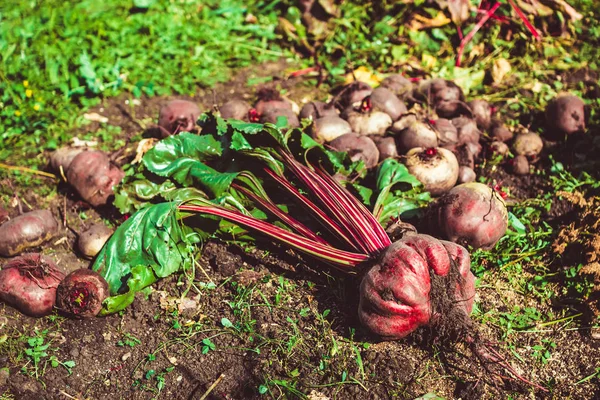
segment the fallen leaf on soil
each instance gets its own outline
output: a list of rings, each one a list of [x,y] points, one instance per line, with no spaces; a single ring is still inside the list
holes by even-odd
[[[492,69],[492,75],[493,83],[497,85],[501,83],[506,75],[511,71],[511,66],[508,60],[503,58],[499,58],[494,61]]]
[[[418,14],[415,15],[409,24],[409,29],[414,30],[419,30],[428,28],[439,27],[449,24],[451,21],[444,13],[440,11],[434,18],[428,18]]]
[[[372,86],[378,86],[381,81],[381,78],[377,76],[374,72],[363,66],[362,66],[349,73],[345,75],[345,83],[349,84],[355,81],[361,81],[366,83]]]
[[[136,156],[132,162],[132,164],[135,164],[141,162],[142,158],[146,152],[153,148],[154,146],[158,141],[158,139],[154,138],[145,138],[147,139],[142,139],[138,144],[137,148],[136,149]]]
[[[308,394],[307,399],[310,400],[330,400],[330,397],[327,396],[315,390],[313,390]]]
[[[466,21],[469,17],[469,7],[470,5],[469,0],[448,0],[448,8],[451,15],[452,20],[456,25],[460,25],[462,22]]]
[[[97,113],[86,113],[82,116],[86,119],[93,122],[106,123],[110,120],[108,118]]]

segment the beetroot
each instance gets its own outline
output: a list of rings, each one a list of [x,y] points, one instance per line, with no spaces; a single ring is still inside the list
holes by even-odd
[[[374,109],[384,112],[389,115],[392,119],[394,121],[407,112],[406,105],[391,91],[383,87],[375,88],[370,96],[371,102]]]
[[[452,124],[456,127],[458,136],[458,140],[459,144],[463,144],[469,142],[478,143],[480,139],[481,133],[478,128],[476,122],[472,119],[463,116],[452,119]]]
[[[349,123],[336,115],[337,116],[327,116],[314,120],[314,121],[311,127],[311,134],[314,139],[321,143],[326,142],[330,142],[338,137],[352,132],[352,128],[350,127]]]
[[[453,82],[439,78],[435,79],[429,80],[422,82],[419,88],[419,93],[426,98],[429,104],[434,107],[438,115],[445,118],[451,118],[457,116],[460,111],[465,108],[464,95],[461,88]]]
[[[437,320],[447,317],[436,312],[435,302],[439,300],[431,296],[436,293],[435,286],[443,284],[443,290],[452,294],[455,308],[462,312],[465,318],[471,313],[475,294],[474,287],[474,277],[470,270],[470,258],[468,252],[460,246],[453,243],[440,241],[428,235],[416,234],[408,234],[387,248],[363,279],[360,288],[359,318],[371,331],[386,339],[397,339],[404,338],[421,326],[434,325]]]
[[[509,164],[511,172],[517,175],[525,175],[529,174],[530,170],[529,162],[526,156],[522,155],[518,155],[510,161]]]
[[[396,135],[396,141],[398,148],[401,153],[405,153],[414,148],[417,147],[429,148],[438,146],[438,135],[431,125],[425,122],[420,121],[409,116],[398,121],[399,122],[407,120],[406,127],[397,134]],[[403,125],[397,124],[394,125],[394,130],[398,129]]]
[[[334,106],[320,101],[313,101],[305,104],[302,108],[299,115],[299,119],[307,119],[316,120],[320,118],[331,116],[332,117],[338,117],[338,112]]]
[[[50,210],[36,210],[21,215],[12,219],[0,226],[0,255],[6,257],[17,255],[29,248],[38,246],[45,242],[57,234],[58,228],[58,223]]]
[[[488,130],[492,124],[492,110],[488,102],[484,100],[479,99],[468,102],[468,104],[472,112],[473,117],[476,122],[478,128],[484,130]]]
[[[79,235],[77,243],[79,251],[83,257],[90,259],[96,256],[113,233],[113,230],[103,224],[95,224]]]
[[[162,136],[164,137],[181,132],[194,130],[197,120],[201,113],[199,107],[193,102],[185,100],[172,100],[161,108],[159,114],[159,127],[161,128]]]
[[[4,223],[5,221],[9,219],[9,214],[7,210],[1,206],[0,207],[0,224]]]
[[[374,109],[369,97],[366,97],[358,108],[354,108],[346,109],[342,115],[347,120],[351,127],[353,132],[362,135],[383,135],[392,124],[392,119],[388,114]]]
[[[287,109],[293,112],[293,107],[292,103],[288,100],[283,98],[280,93],[275,90],[271,89],[262,89],[257,92],[257,101],[254,106],[254,107],[259,115],[263,115],[269,111],[273,109]]]
[[[349,133],[340,136],[330,142],[330,146],[336,151],[347,152],[351,160],[354,161],[362,160],[367,168],[371,168],[376,166],[379,160],[379,152],[376,145],[371,138],[353,133]]]
[[[52,312],[55,302],[57,288],[64,275],[56,266],[52,260],[38,253],[28,253],[10,260],[0,271],[0,299],[25,314],[34,317],[40,317],[48,315]]]
[[[62,312],[74,318],[87,318],[97,316],[102,308],[102,302],[108,297],[109,293],[108,283],[97,272],[87,269],[80,269],[72,272],[63,279],[56,292],[56,307]]]
[[[467,144],[462,144],[464,145],[457,146],[453,151],[457,159],[459,166],[465,166],[474,169],[475,167],[475,156],[472,151]]]
[[[287,121],[286,126],[290,128],[295,128],[301,126],[297,116],[291,109],[287,108],[268,108],[260,117],[260,122],[265,123],[269,123],[276,124],[279,117],[285,117]]]
[[[430,121],[437,131],[438,135],[438,142],[439,146],[444,147],[450,147],[455,146],[458,142],[458,133],[457,129],[449,119],[441,118],[436,120]]]
[[[107,203],[109,197],[113,195],[113,187],[117,185],[123,178],[124,174],[122,170],[111,163],[107,155],[100,151],[90,151],[79,154],[75,157],[72,162],[67,173],[68,182],[74,187],[82,198],[93,206],[99,206]]]
[[[500,194],[493,189],[483,184],[473,182],[458,185],[442,196],[432,208],[430,216],[430,231],[440,234],[444,238],[462,245],[469,245],[475,248],[491,249],[505,233],[508,226],[508,214],[505,203]]]
[[[585,114],[584,103],[579,97],[568,94],[562,94],[547,105],[546,112],[546,122],[550,135],[557,138],[561,135],[569,135],[584,131],[586,126],[585,121]]]
[[[443,148],[422,148],[418,147],[412,149],[407,153],[405,162],[408,170],[413,175],[424,185],[425,190],[429,191],[433,195],[439,195],[451,189],[457,183],[459,166],[456,158],[452,152]]]
[[[492,153],[493,154],[497,154],[503,156],[503,157],[508,155],[510,151],[508,145],[506,145],[506,143],[499,141],[493,141],[489,146],[489,148]]]
[[[66,173],[73,159],[79,154],[86,150],[79,148],[62,147],[53,152],[50,158],[50,165],[53,170],[60,172],[62,167],[63,173]]]
[[[457,183],[459,184],[473,182],[476,180],[476,174],[473,169],[467,166],[459,166],[459,171]]]
[[[499,141],[506,142],[512,139],[514,135],[512,131],[511,131],[502,123],[498,121],[494,121],[492,124],[491,133],[493,139]]]
[[[249,103],[243,100],[234,99],[227,102],[220,107],[219,110],[221,117],[225,119],[234,119],[239,120],[248,121],[248,116],[249,112],[252,107]]]
[[[384,137],[376,135],[372,135],[371,138],[377,147],[379,154],[379,162],[389,158],[394,158],[398,157],[397,147],[395,141],[393,137]]]
[[[410,80],[399,74],[392,74],[384,79],[381,83],[381,87],[387,88],[395,94],[398,98],[402,99],[406,99],[411,96],[413,88],[413,84]]]
[[[513,146],[514,152],[518,155],[523,155],[532,159],[536,158],[538,154],[542,151],[543,147],[543,142],[539,135],[532,132],[525,132],[527,133],[522,133],[516,136]]]
[[[358,105],[368,96],[372,93],[373,89],[370,85],[364,82],[356,81],[347,85],[342,89],[338,95],[337,103],[341,109],[346,109],[346,108]]]

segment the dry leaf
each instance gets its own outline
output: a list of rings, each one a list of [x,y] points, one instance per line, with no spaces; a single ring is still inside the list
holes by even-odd
[[[77,137],[74,137],[71,139],[72,145],[70,146],[75,147],[94,147],[98,145],[98,142],[94,140],[82,140]]]
[[[511,68],[510,64],[507,60],[503,58],[499,58],[494,61],[492,69],[492,75],[493,83],[497,85],[501,83],[506,75],[510,72]]]
[[[107,123],[109,120],[108,118],[97,113],[86,113],[82,116],[86,119],[93,122]]]
[[[452,20],[456,25],[460,25],[469,18],[469,7],[470,5],[469,0],[448,0],[448,8],[451,15]]]
[[[136,156],[132,162],[132,164],[134,164],[139,163],[146,152],[153,148],[158,139],[154,138],[145,138],[147,139],[142,139],[138,144],[137,148],[136,149]]]
[[[346,85],[355,81],[359,81],[364,82],[372,86],[377,86],[381,82],[381,78],[376,75],[376,74],[365,67],[362,66],[347,74],[346,73],[345,80]]]
[[[417,30],[436,27],[440,27],[448,24],[452,21],[441,11],[432,19],[428,18],[418,14],[415,14],[413,18],[409,24],[409,28],[413,30]]]
[[[571,20],[576,21],[580,20],[584,17],[578,12],[569,4],[564,0],[547,0],[549,1],[560,7],[562,7],[563,11],[569,16]]]

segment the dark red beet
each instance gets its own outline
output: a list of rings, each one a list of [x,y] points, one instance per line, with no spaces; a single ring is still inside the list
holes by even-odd
[[[252,108],[250,104],[243,100],[235,99],[227,102],[220,107],[219,110],[222,118],[227,119],[234,119],[239,120],[248,121],[248,114],[251,108]]]
[[[376,145],[379,151],[379,162],[389,158],[394,158],[398,157],[397,147],[395,141],[393,137],[384,137],[376,135],[372,135],[374,136],[370,136],[373,141]]]
[[[530,171],[529,162],[526,156],[522,155],[518,155],[510,161],[509,165],[512,172],[517,175],[527,175]]]
[[[434,128],[430,124],[415,119],[413,120],[410,116],[406,118],[402,118],[399,122],[405,119],[412,120],[412,122],[408,122],[406,127],[395,136],[398,150],[403,154],[414,148],[419,147],[425,148],[438,147],[438,134]],[[396,129],[397,125],[395,123],[394,128]]]
[[[107,282],[97,272],[87,269],[80,269],[72,272],[64,278],[58,287],[56,294],[56,306],[62,312],[74,318],[86,318],[93,317],[99,314],[102,308],[102,302],[109,296],[109,290]]]
[[[456,127],[458,135],[458,140],[459,144],[463,144],[469,142],[475,143],[479,142],[481,133],[480,132],[475,121],[472,119],[463,116],[452,119],[452,124]]]
[[[490,106],[488,102],[484,100],[478,99],[469,102],[468,104],[472,112],[472,115],[476,122],[478,128],[484,130],[488,130],[492,123],[492,111]]]
[[[188,131],[195,129],[197,119],[200,117],[201,112],[198,106],[194,102],[183,100],[172,100],[161,108],[159,115],[159,127],[161,128],[162,136],[165,137],[179,132]]]
[[[476,174],[473,169],[467,166],[460,166],[459,170],[458,179],[457,183],[459,184],[473,182],[476,180]]]
[[[352,132],[352,129],[348,122],[337,116],[327,116],[314,120],[314,121],[311,127],[311,134],[314,139],[321,143],[326,142],[330,142],[338,137]]]
[[[345,86],[341,91],[337,100],[337,103],[340,109],[345,109],[352,106],[356,105],[363,101],[365,97],[369,96],[373,90],[371,86],[364,82],[357,81],[352,83]]]
[[[0,226],[0,256],[8,257],[20,254],[27,249],[38,246],[47,241],[57,234],[59,226],[51,211],[47,210],[35,210],[23,214],[14,218]]]
[[[428,103],[434,108],[440,117],[449,118],[455,117],[457,115],[465,108],[464,95],[461,88],[453,82],[439,78],[435,79],[429,80],[422,82],[419,88],[419,93],[428,100]]]
[[[403,76],[399,74],[392,74],[384,79],[381,83],[381,86],[386,88],[393,92],[397,96],[401,99],[405,99],[411,96],[413,89],[413,85],[411,81]]]
[[[383,252],[379,259],[363,278],[360,288],[359,318],[363,324],[376,334],[387,339],[399,339],[405,337],[420,327],[431,324],[436,320],[445,316],[432,313],[435,308],[432,303],[437,300],[431,298],[433,279],[456,277],[455,281],[447,280],[447,291],[454,291],[455,307],[463,310],[465,317],[471,313],[474,297],[474,277],[470,271],[470,257],[465,249],[453,243],[439,241],[431,236],[419,234],[408,234],[401,239],[395,242]]]
[[[489,146],[490,151],[494,154],[498,154],[499,155],[504,156],[508,155],[510,151],[508,145],[507,146],[504,142],[498,141],[493,141]]]
[[[458,185],[442,196],[432,208],[430,223],[430,231],[439,234],[444,238],[462,245],[468,245],[478,248],[491,249],[505,233],[508,226],[508,214],[505,203],[500,194],[493,189],[481,183],[472,182]]]
[[[508,129],[502,122],[498,121],[494,121],[492,125],[491,132],[492,138],[499,141],[506,142],[512,139],[514,135],[513,132]]]
[[[292,110],[293,107],[291,102],[288,100],[283,98],[280,93],[275,90],[271,89],[262,89],[257,92],[257,101],[254,106],[259,115],[263,115],[269,111],[273,109],[287,109]]]
[[[556,138],[560,135],[570,135],[579,132],[583,132],[586,126],[585,121],[585,111],[583,101],[577,96],[566,94],[558,97],[548,104],[546,111],[546,123],[550,133]]]
[[[302,108],[299,115],[299,119],[310,119],[315,120],[320,118],[329,116],[333,117],[337,117],[338,113],[334,106],[323,102],[317,101],[313,101],[305,104]]]
[[[440,147],[454,146],[458,144],[458,133],[457,129],[449,119],[441,118],[430,122],[434,126],[438,133],[438,142]]]
[[[287,120],[287,127],[292,128],[300,127],[300,123],[297,116],[291,109],[285,108],[269,108],[265,113],[260,116],[260,121],[264,123],[269,123],[276,124],[279,117],[285,117]]]
[[[371,168],[376,166],[379,160],[379,152],[376,145],[371,138],[367,136],[363,136],[353,133],[348,133],[338,137],[329,143],[332,148],[338,151],[347,152],[351,160],[354,161],[362,160],[367,168]]]
[[[118,167],[112,164],[106,154],[100,151],[88,151],[79,154],[74,158],[69,167],[67,174],[68,181],[77,191],[82,198],[94,207],[106,204],[110,196],[113,195],[113,187],[120,183],[124,176],[124,172]]]
[[[392,119],[394,121],[407,112],[406,106],[391,90],[381,87],[374,89],[370,96],[372,107],[388,114]]]
[[[15,258],[6,263],[0,272],[0,299],[26,315],[37,317],[48,315],[52,312],[55,303],[57,287],[65,275],[56,267],[52,260],[37,253],[30,253]]]

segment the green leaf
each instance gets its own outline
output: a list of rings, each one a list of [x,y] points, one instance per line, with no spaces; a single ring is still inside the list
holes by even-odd
[[[198,233],[193,233],[190,228],[183,228],[177,218],[176,203],[161,203],[138,211],[120,226],[106,244],[99,254],[92,268],[103,276],[108,283],[111,295],[125,295],[111,301],[109,308],[114,310],[117,305],[132,301],[133,292],[140,290],[160,278],[165,277],[172,273],[189,264],[189,254],[190,244],[199,242],[200,237]]]
[[[381,191],[388,186],[400,183],[407,183],[414,187],[421,185],[417,178],[410,174],[406,166],[400,163],[396,159],[388,158],[378,167],[377,174],[376,185],[377,189]]]

